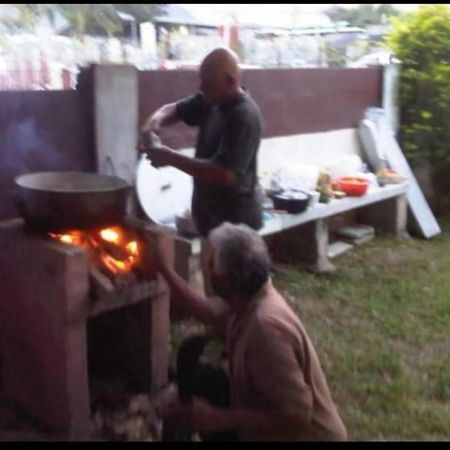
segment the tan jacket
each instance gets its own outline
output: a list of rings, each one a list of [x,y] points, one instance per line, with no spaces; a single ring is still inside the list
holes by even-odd
[[[252,431],[246,428],[244,423],[238,431],[241,440],[312,440],[338,441],[347,440],[347,432],[332,400],[316,351],[299,318],[275,289],[270,279],[257,296],[253,298],[242,315],[228,315],[226,335],[226,344],[230,368],[232,404],[235,408],[275,410],[282,405],[297,409],[301,418],[298,428]]]

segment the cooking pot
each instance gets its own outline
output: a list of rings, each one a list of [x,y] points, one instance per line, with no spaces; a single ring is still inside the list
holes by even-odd
[[[106,226],[122,221],[126,213],[127,200],[130,187],[126,181],[121,178],[84,172],[42,172],[26,174],[16,177],[14,199],[17,207],[27,226],[35,230],[48,231],[60,231],[73,228],[82,229],[94,227]]]
[[[310,195],[304,192],[300,191],[284,191],[279,193],[272,195],[273,204],[275,209],[287,211],[289,213],[293,214],[297,214],[302,212],[306,210],[309,204],[311,197]]]

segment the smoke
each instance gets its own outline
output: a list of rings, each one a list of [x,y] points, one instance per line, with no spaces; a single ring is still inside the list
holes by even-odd
[[[8,124],[0,134],[0,220],[6,219],[19,215],[13,204],[14,190],[14,178],[19,175],[31,172],[61,170],[63,163],[60,151],[47,140],[45,128],[39,127],[36,118],[27,118],[19,121],[15,119]]]
[[[18,175],[29,172],[33,172],[45,170],[59,170],[63,164],[60,152],[45,138],[45,130],[39,128],[34,118],[28,118],[21,121],[17,121],[9,124],[3,136],[0,136],[0,166],[5,173],[9,175],[13,174]]]

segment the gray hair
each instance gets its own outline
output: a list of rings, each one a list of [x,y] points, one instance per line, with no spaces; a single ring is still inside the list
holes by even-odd
[[[224,275],[229,279],[231,284],[230,289],[235,290],[246,296],[252,296],[258,291],[267,280],[270,274],[271,262],[267,247],[261,236],[249,227],[243,224],[236,225],[226,222],[209,233],[209,241],[214,252],[214,271],[219,274]]]

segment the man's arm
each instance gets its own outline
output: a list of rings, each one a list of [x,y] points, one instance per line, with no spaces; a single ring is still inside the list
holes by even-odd
[[[185,419],[194,429],[205,432],[215,432],[229,430],[244,430],[254,435],[260,434],[263,439],[265,434],[287,439],[292,435],[292,431],[309,424],[309,421],[302,417],[297,410],[291,410],[283,405],[273,411],[244,409],[233,408],[229,409],[224,409],[216,407],[204,400],[196,397],[190,405],[178,404],[174,415]]]
[[[205,325],[210,325],[217,329],[217,319],[218,313],[211,303],[204,297],[199,294],[181,277],[172,269],[170,268],[161,267],[160,272],[166,280],[175,298],[179,300],[182,305],[185,306],[192,315],[194,317]]]
[[[230,170],[222,167],[209,160],[197,158],[191,158],[175,152],[167,147],[145,149],[145,151],[154,166],[159,167],[168,165],[174,167],[203,182],[225,186],[231,186],[235,181],[235,174]]]
[[[221,335],[223,326],[221,323],[223,316],[227,312],[225,306],[206,298],[199,294],[181,277],[174,271],[172,262],[174,259],[174,249],[168,237],[162,236],[155,242],[155,263],[158,270],[166,280],[173,294],[173,298],[180,302],[189,312],[194,317],[205,325],[211,325],[219,335]]]
[[[147,132],[149,131],[157,133],[159,132],[161,127],[169,126],[174,124],[180,120],[178,116],[176,107],[176,103],[172,103],[164,105],[160,108],[149,117],[146,120],[144,124],[141,129],[142,132]]]
[[[203,100],[201,93],[196,93],[177,102],[164,105],[160,108],[147,119],[141,129],[142,132],[147,132],[149,131],[157,133],[159,132],[161,127],[172,125],[179,121],[182,121],[190,126],[199,126],[204,118],[206,111],[206,106]]]

